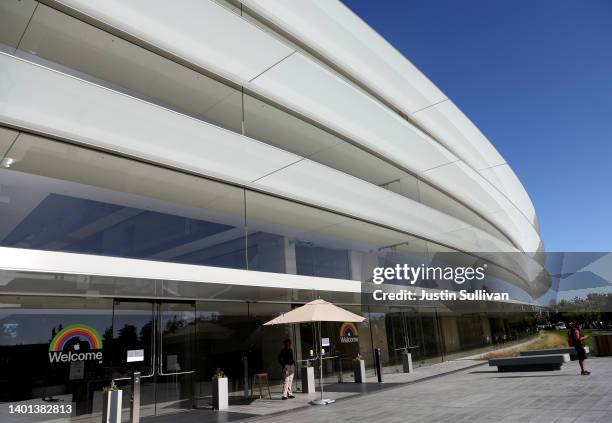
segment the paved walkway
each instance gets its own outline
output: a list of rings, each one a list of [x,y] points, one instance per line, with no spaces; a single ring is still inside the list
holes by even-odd
[[[279,387],[273,386],[272,399],[257,399],[246,402],[230,405],[229,409],[224,411],[214,411],[206,409],[194,410],[165,416],[151,417],[143,419],[143,423],[154,423],[211,422],[249,421],[253,418],[274,415],[282,415],[284,419],[292,419],[295,411],[314,408],[309,404],[311,400],[320,398],[320,393],[307,394],[295,393],[295,399],[284,401],[280,399],[280,392],[276,392]],[[483,363],[479,361],[457,360],[416,368],[412,374],[399,373],[385,374],[382,385],[378,383],[376,377],[367,377],[367,384],[343,383],[326,383],[325,388],[325,398],[335,399],[339,401],[335,406],[341,404],[341,400],[360,397],[364,395],[396,388],[407,384],[442,376],[466,369],[481,367]]]
[[[612,422],[612,358],[595,358],[587,361],[593,372],[592,376],[580,376],[577,362],[566,363],[561,371],[500,373],[487,366],[468,369],[444,376],[357,397],[343,399],[334,404],[322,407],[313,406],[288,414],[248,419],[260,423],[283,423],[289,420],[296,423],[329,422],[369,422],[384,423],[407,422],[458,422],[481,423],[533,422],[542,423]]]

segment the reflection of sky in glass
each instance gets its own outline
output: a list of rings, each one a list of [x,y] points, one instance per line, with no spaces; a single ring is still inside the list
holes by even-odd
[[[122,256],[141,258],[149,258],[164,251],[229,230],[232,226],[156,212],[56,194],[50,194],[23,219],[15,229],[8,234],[1,243],[6,246]]]
[[[2,326],[2,331],[3,335],[11,339],[15,339],[17,336],[17,332],[19,325],[18,323],[4,323]]]
[[[94,327],[102,337],[105,331],[111,326],[111,312],[108,310],[87,310],[82,314],[71,310],[71,314],[60,314],[61,310],[16,310],[15,314],[7,310],[3,310],[2,316],[0,316],[0,323],[2,330],[0,333],[0,346],[5,345],[20,345],[45,344],[50,342],[54,334],[53,329],[57,334],[58,328],[77,323],[87,324]]]
[[[552,277],[552,288],[545,296],[548,302],[543,305],[553,305],[563,300],[572,300],[576,298],[585,298],[590,294],[612,294],[612,253],[592,252],[570,252],[560,253],[547,253],[546,267]]]

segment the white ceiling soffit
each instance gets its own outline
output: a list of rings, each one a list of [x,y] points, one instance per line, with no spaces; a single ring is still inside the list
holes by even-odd
[[[474,124],[421,72],[381,36],[339,1],[315,0],[304,2],[288,2],[284,0],[242,0],[243,4],[317,53],[423,126],[441,143],[477,171],[506,163],[503,158]],[[531,218],[533,207],[522,185],[517,190],[515,177],[497,175],[496,182],[489,180],[499,189],[533,222]],[[489,174],[482,174],[488,179]]]
[[[66,6],[95,20],[122,31],[137,39],[147,42],[184,60],[239,84],[250,80],[292,53],[294,51],[254,25],[249,25],[239,16],[212,1],[206,0],[183,0],[179,3],[168,1],[130,0],[106,0],[102,1],[80,0],[56,0],[55,2]]]
[[[85,144],[237,183],[252,186],[311,204],[339,211],[401,230],[465,251],[517,251],[513,247],[481,230],[475,230],[479,237],[463,238],[459,229],[469,227],[466,223],[419,203],[330,168],[241,135],[217,127],[146,102],[12,56],[0,53],[0,123]]]

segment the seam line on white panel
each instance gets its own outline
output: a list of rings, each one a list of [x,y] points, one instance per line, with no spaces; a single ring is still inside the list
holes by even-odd
[[[450,161],[446,163],[435,166],[421,171],[420,174],[439,168],[455,163],[462,161],[461,159],[455,159],[457,160]]]
[[[448,100],[450,99],[446,98],[442,100],[441,100],[423,108],[417,110],[411,113],[413,116],[420,112],[436,106],[445,102],[450,101]]]
[[[259,77],[271,69],[275,67],[285,60],[297,52],[294,49],[291,53],[276,62],[249,80],[248,81],[249,83],[252,82]]]
[[[275,170],[268,173],[250,182],[254,183],[273,174],[285,169],[306,159],[303,157],[298,160],[288,164]]]
[[[498,167],[505,165],[507,165],[507,162],[503,162],[503,163],[495,165],[480,169],[478,169],[478,173],[479,172],[490,169]]]
[[[36,4],[31,16],[30,16],[22,34],[21,35],[13,53],[14,54],[16,53],[20,46],[23,39],[23,38],[28,30],[31,22],[37,10],[38,6],[41,3],[36,2]]]
[[[17,141],[18,139],[21,134],[22,133],[18,131],[15,137],[10,143],[7,149],[6,150],[0,157],[2,160],[8,157],[10,157],[9,154],[12,149]],[[4,127],[0,125],[0,128],[4,128]]]

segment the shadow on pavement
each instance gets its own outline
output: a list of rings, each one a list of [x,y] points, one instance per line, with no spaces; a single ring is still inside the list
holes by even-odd
[[[198,409],[172,414],[142,418],[141,421],[145,423],[191,423],[196,422],[219,423],[232,422],[258,416],[254,414],[229,412],[223,411],[216,411],[209,409]]]
[[[382,384],[376,383],[355,384],[357,383],[340,383],[327,385],[323,388],[325,392],[344,392],[359,393],[374,392],[382,390],[391,388],[397,386],[406,385],[403,383],[388,383],[386,382]]]
[[[575,375],[554,374],[544,374],[540,375],[522,375],[506,376],[502,376],[496,377],[501,379],[510,378],[529,378],[550,377],[574,377]]]

